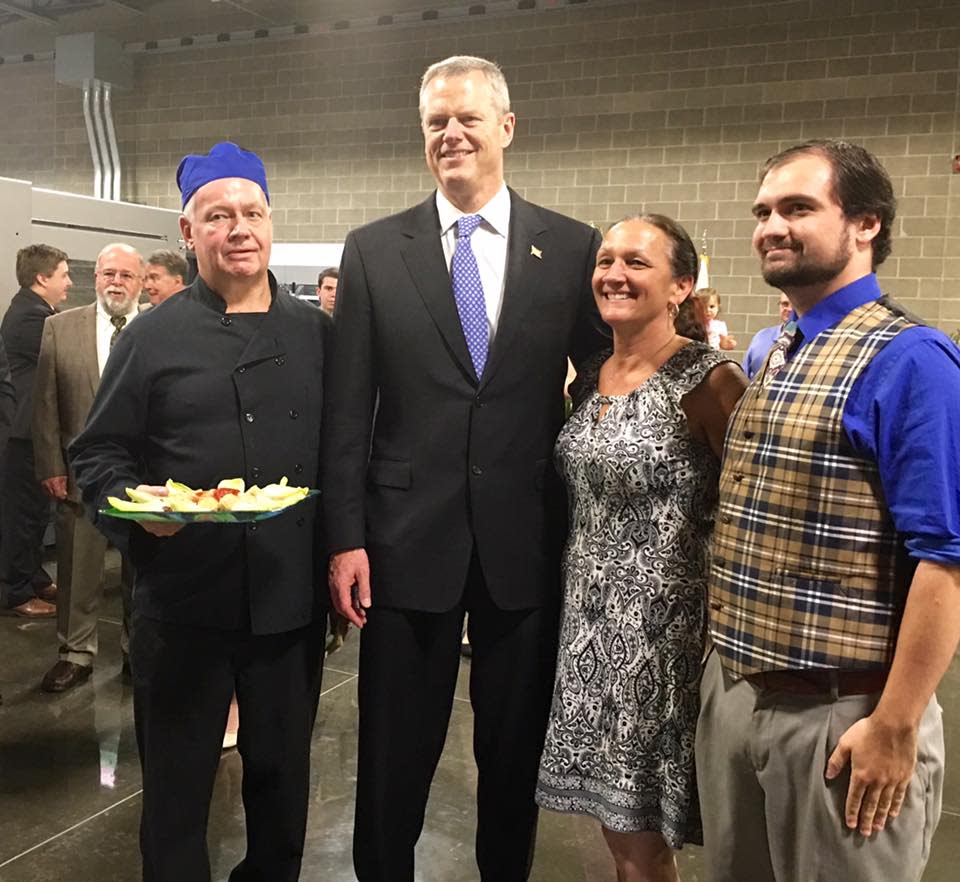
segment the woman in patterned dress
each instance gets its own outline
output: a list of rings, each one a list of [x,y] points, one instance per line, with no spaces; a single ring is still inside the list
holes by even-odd
[[[619,882],[675,882],[678,878],[673,849],[700,840],[693,753],[704,630],[708,543],[716,507],[719,464],[727,418],[746,385],[739,367],[724,354],[676,333],[675,319],[695,284],[697,253],[683,227],[665,216],[650,214],[627,219],[610,228],[598,252],[592,287],[601,315],[613,330],[613,348],[585,368],[574,387],[575,411],[559,436],[554,456],[567,484],[570,503],[570,532],[564,556],[565,595],[555,690],[536,796],[541,807],[596,817],[615,860]]]

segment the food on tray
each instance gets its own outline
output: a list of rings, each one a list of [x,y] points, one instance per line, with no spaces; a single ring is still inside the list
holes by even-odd
[[[235,511],[262,512],[279,510],[301,501],[310,494],[309,488],[288,486],[287,478],[283,477],[279,483],[246,488],[243,478],[221,480],[215,489],[195,490],[181,483],[169,479],[163,487],[139,488],[126,488],[127,499],[108,497],[109,504],[117,511],[134,512],[212,512]]]

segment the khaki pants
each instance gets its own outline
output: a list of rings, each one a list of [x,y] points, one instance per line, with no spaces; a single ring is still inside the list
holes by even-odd
[[[57,607],[57,627],[60,659],[91,667],[98,650],[98,613],[103,594],[104,558],[108,544],[106,539],[81,512],[79,505],[68,501],[58,503],[56,525],[57,549],[57,580],[59,592]],[[129,639],[128,628],[133,581],[131,568],[124,557],[122,564],[121,592],[123,603],[123,620],[121,632],[121,649],[126,655],[129,651]]]
[[[843,812],[849,780],[849,770],[830,783],[824,777],[826,764],[840,737],[854,722],[872,713],[879,696],[806,696],[764,691],[744,680],[733,682],[713,651],[708,660],[701,687],[702,706],[696,741],[697,769],[708,871],[712,882],[916,882],[921,877],[940,814],[944,766],[944,752],[941,709],[933,697],[923,715],[919,730],[917,766],[900,815],[868,839],[844,827]]]

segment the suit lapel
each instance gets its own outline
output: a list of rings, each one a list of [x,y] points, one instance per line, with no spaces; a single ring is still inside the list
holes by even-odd
[[[403,233],[405,239],[401,242],[400,251],[412,281],[453,357],[462,371],[476,384],[476,375],[470,358],[453,295],[451,282],[443,252],[434,195],[413,210],[412,231]]]
[[[97,346],[97,311],[96,302],[85,309],[83,317],[79,345],[82,360],[85,366],[88,380],[92,394],[96,393],[100,380],[99,364]]]
[[[481,382],[481,387],[487,384],[501,363],[515,335],[521,326],[533,299],[531,295],[541,284],[541,278],[543,254],[547,249],[543,239],[548,228],[535,208],[510,189],[511,203],[511,214],[503,299],[496,333],[491,345]]]

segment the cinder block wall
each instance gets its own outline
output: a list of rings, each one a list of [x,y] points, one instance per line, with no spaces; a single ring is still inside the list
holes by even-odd
[[[749,245],[758,164],[772,152],[806,137],[841,136],[862,143],[882,157],[894,179],[900,204],[893,257],[880,270],[885,287],[928,320],[952,332],[960,326],[960,175],[951,175],[951,157],[960,150],[960,2],[956,0],[792,0],[726,3],[691,0],[652,0],[640,3],[612,3],[390,28],[136,56],[136,91],[115,98],[117,128],[125,167],[124,198],[175,208],[174,169],[181,155],[227,137],[262,152],[270,171],[278,239],[290,241],[339,241],[353,227],[420,200],[433,186],[422,157],[417,118],[417,79],[427,63],[457,52],[497,58],[507,74],[519,123],[506,168],[510,184],[533,200],[601,226],[640,207],[677,216],[696,238],[708,231],[714,284],[724,296],[724,315],[742,345],[774,315],[773,295],[760,278]],[[92,174],[78,91],[54,85],[52,63],[0,67],[0,110],[6,123],[0,139],[0,173],[58,188],[90,193]]]

